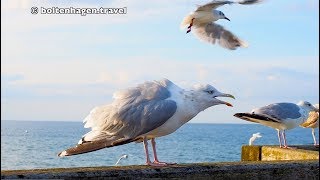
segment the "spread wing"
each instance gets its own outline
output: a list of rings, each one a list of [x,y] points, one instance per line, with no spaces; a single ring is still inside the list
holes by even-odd
[[[212,11],[210,10],[215,9],[221,6],[227,4],[231,4],[235,2],[229,1],[213,1],[208,3],[207,3],[203,5],[198,6],[198,9],[197,7],[196,12],[199,11]]]
[[[236,36],[234,34],[227,30],[222,26],[211,22],[211,23],[199,25],[200,26],[195,26],[192,32],[196,35],[195,36],[199,38],[200,40],[214,44],[217,42],[223,47],[232,50],[234,50],[239,47],[245,47],[249,46],[245,42],[241,40]]]
[[[227,4],[231,4],[236,3],[244,5],[249,5],[257,3],[261,1],[262,0],[244,0],[235,2],[233,1],[224,1],[220,0],[222,1],[213,1],[203,5],[198,6],[198,9],[197,7],[196,12],[199,11],[212,11],[210,10],[215,9],[223,5]]]

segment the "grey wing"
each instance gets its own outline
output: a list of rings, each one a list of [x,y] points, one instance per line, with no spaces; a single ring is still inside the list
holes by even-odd
[[[209,3],[202,5],[201,5],[195,10],[198,11],[212,11],[210,10],[215,9],[223,5],[227,4],[231,4],[236,3],[244,5],[249,5],[257,3],[263,0],[243,0],[241,1],[236,2],[230,1],[213,1]]]
[[[214,44],[215,44],[217,40],[221,46],[228,49],[233,50],[234,50],[238,47],[247,47],[247,44],[234,35],[234,34],[227,30],[222,26],[211,22],[211,23],[199,25],[200,26],[195,26],[193,32],[200,40]]]
[[[290,103],[274,103],[276,104],[272,104],[253,110],[252,113],[259,114],[267,115],[267,116],[278,119],[279,120],[294,119],[301,117],[301,115],[299,111],[301,109],[296,104]]]
[[[117,122],[105,129],[114,132],[118,136],[122,136],[125,138],[133,139],[154,129],[160,126],[166,122],[175,112],[177,108],[176,102],[169,100],[150,100],[146,101],[142,101],[138,103],[129,104],[127,108],[125,108],[120,111],[113,117],[116,120],[113,122]]]
[[[244,120],[252,122],[259,123],[262,121],[267,121],[277,123],[281,123],[281,120],[280,120],[273,118],[270,117],[263,114],[247,113],[238,113],[234,114],[234,116]]]
[[[91,116],[94,117],[100,117],[100,120],[92,119],[87,120],[87,123],[94,124],[86,127],[90,127],[94,130],[85,135],[83,141],[95,141],[106,137],[115,136],[119,139],[133,139],[140,135],[144,134],[164,124],[175,112],[177,108],[176,102],[168,99],[171,95],[167,87],[174,84],[168,80],[163,80],[156,82],[147,82],[136,87],[114,93],[115,101],[109,106],[105,106],[106,111],[99,111],[104,113],[97,116]]]
[[[223,5],[228,4],[235,3],[231,1],[213,1],[211,2],[210,2],[206,4],[198,6],[198,9],[197,7],[196,12],[199,11],[212,11],[210,10],[215,9]]]
[[[249,5],[261,2],[263,0],[241,0],[243,1],[239,1],[238,3],[244,5]]]

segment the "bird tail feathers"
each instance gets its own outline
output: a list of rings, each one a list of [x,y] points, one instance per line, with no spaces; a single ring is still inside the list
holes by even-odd
[[[234,116],[244,120],[256,123],[267,122],[265,121],[279,123],[279,120],[278,120],[274,118],[263,115],[254,114],[250,113],[237,113],[235,114],[234,115]]]
[[[189,26],[192,21],[193,16],[191,14],[186,16],[185,16],[180,25],[180,29],[182,30],[188,26]]]
[[[250,45],[248,43],[244,41],[239,39],[240,47],[246,48]]]
[[[87,141],[83,138],[78,142],[82,144],[79,144],[74,147],[69,148],[63,151],[58,154],[59,157],[69,156],[81,154],[90,152],[102,149],[108,147],[116,146],[132,142],[134,140],[130,139],[129,139],[114,137],[115,136],[107,138],[107,137],[98,140],[92,141]]]

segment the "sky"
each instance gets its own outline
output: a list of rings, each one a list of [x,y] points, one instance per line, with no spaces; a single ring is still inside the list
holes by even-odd
[[[222,105],[209,108],[190,121],[194,123],[247,123],[232,116],[236,112],[247,112],[256,107],[278,102],[291,102],[296,103],[302,99],[314,104],[319,102],[319,0],[286,0],[282,1],[268,0],[256,5],[247,6],[235,4],[218,8],[232,21],[220,20],[216,22],[249,43],[249,47],[231,51],[224,48],[199,41],[192,33],[186,34],[180,27],[181,20],[198,6],[208,1],[160,0],[99,0],[95,1],[27,0],[22,1],[12,0],[2,0],[1,5],[1,120],[67,121],[82,121],[94,107],[112,102],[113,92],[148,81],[166,78],[184,88],[189,88],[194,84],[203,83],[212,85],[222,92],[233,94],[236,100],[220,98],[234,104],[232,108]],[[31,7],[45,8],[60,7],[89,8],[127,8],[127,14],[90,14],[83,16],[76,14],[31,14]]]

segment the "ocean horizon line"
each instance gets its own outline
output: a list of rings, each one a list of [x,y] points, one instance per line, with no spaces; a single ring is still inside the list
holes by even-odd
[[[81,121],[73,120],[5,120],[1,119],[1,122],[9,121],[12,122],[16,121],[23,122],[65,122],[70,123],[68,122],[73,123],[82,123],[82,119]],[[185,124],[238,124],[242,125],[240,124],[252,125],[256,123],[249,123],[251,122],[247,123],[248,122],[240,123],[224,123],[220,122],[222,123],[212,122],[188,122]]]

